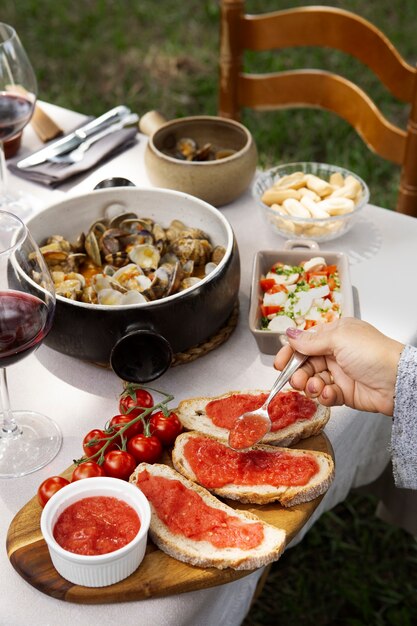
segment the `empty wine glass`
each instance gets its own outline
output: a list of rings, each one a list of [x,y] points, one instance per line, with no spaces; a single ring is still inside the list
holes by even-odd
[[[28,124],[34,111],[37,94],[37,84],[35,75],[30,62],[15,30],[11,26],[0,22],[0,208],[14,213],[22,217],[26,217],[32,209],[34,199],[25,194],[7,189],[6,178],[6,167],[4,149],[4,142],[18,134]]]
[[[55,294],[52,280],[40,250],[22,221],[10,212],[0,210],[0,399],[1,403],[0,414],[2,421],[0,425],[0,478],[23,476],[42,467],[55,457],[61,446],[62,436],[59,428],[49,417],[27,410],[11,411],[6,376],[6,369],[35,350],[50,330],[55,310]]]

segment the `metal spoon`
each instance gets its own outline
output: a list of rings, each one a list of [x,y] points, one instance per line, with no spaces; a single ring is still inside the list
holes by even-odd
[[[277,393],[281,390],[298,368],[305,362],[308,357],[295,351],[284,369],[280,373],[275,382],[264,404],[256,410],[244,413],[237,418],[229,434],[228,442],[230,447],[236,450],[241,450],[249,448],[258,443],[271,428],[271,421],[268,412],[268,406]]]

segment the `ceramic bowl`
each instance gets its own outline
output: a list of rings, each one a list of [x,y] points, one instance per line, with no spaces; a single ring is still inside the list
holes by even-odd
[[[251,133],[241,124],[235,121],[213,116],[198,116],[181,118],[167,122],[155,112],[149,112],[140,121],[140,130],[150,136],[145,153],[145,164],[149,180],[156,186],[186,192],[218,207],[231,202],[238,197],[250,186],[255,173],[257,162],[257,149]],[[171,155],[172,149],[181,138],[192,138],[200,148],[209,142],[214,150],[235,151],[230,155],[215,160],[199,161],[182,160]]]
[[[149,502],[141,491],[135,486],[125,481],[114,478],[97,477],[82,480],[71,483],[60,490],[46,503],[41,516],[41,531],[47,544],[53,565],[61,576],[72,583],[89,587],[100,587],[110,585],[120,581],[127,577],[137,569],[144,558],[151,515]],[[77,554],[63,549],[54,538],[53,529],[60,514],[70,505],[84,498],[94,496],[107,496],[114,497],[127,503],[137,512],[141,523],[139,532],[131,542],[119,549],[109,553],[94,556]]]
[[[320,242],[334,239],[341,236],[350,230],[355,223],[360,211],[369,201],[369,189],[365,182],[358,176],[349,170],[333,165],[310,162],[298,162],[276,167],[262,173],[258,176],[253,186],[253,195],[262,209],[266,219],[277,233],[286,239],[307,239]],[[329,187],[323,196],[316,197],[323,202],[314,202],[321,211],[316,209],[316,215],[325,215],[321,217],[313,217],[309,211],[304,208],[307,213],[301,216],[296,215],[297,207],[290,214],[287,209],[288,205],[273,201],[274,195],[264,193],[271,190],[284,189],[278,186],[284,184],[283,177],[292,176],[299,172],[305,175],[312,174],[328,184],[333,174],[342,176],[344,180],[348,179],[345,188],[348,200],[353,200],[350,212],[337,213],[342,208],[332,207],[334,213],[328,214],[328,209],[323,210],[331,196]],[[305,193],[297,186],[301,183],[296,182],[292,190],[295,199],[300,202],[300,197],[295,196]],[[335,185],[333,191],[337,196],[345,192]],[[281,200],[280,194],[276,194],[277,200]]]
[[[307,241],[300,242],[296,240],[290,240],[285,243],[284,250],[267,250],[259,251],[254,257],[252,274],[249,317],[249,324],[250,330],[256,341],[259,349],[262,353],[274,355],[287,341],[286,334],[284,333],[261,329],[261,313],[260,304],[262,300],[263,292],[260,286],[260,280],[270,269],[274,263],[279,262],[290,265],[297,265],[314,257],[320,256],[324,258],[327,265],[337,265],[340,282],[340,286],[342,298],[342,317],[355,316],[355,302],[349,272],[349,261],[345,254],[338,252],[321,251],[317,242]]]
[[[76,358],[112,366],[115,372],[124,380],[139,383],[149,382],[162,375],[171,364],[174,355],[206,341],[223,327],[231,314],[238,298],[240,279],[240,263],[237,243],[230,225],[222,213],[204,201],[184,193],[163,189],[149,189],[127,186],[101,189],[82,195],[69,197],[43,210],[28,221],[28,228],[38,244],[43,245],[52,234],[59,234],[69,241],[75,241],[82,232],[86,233],[92,223],[103,218],[109,208],[122,212],[133,211],[139,216],[150,218],[167,228],[172,220],[181,220],[186,226],[205,230],[213,244],[223,246],[226,252],[216,268],[195,285],[160,299],[138,304],[112,306],[80,302],[58,295],[54,322],[51,330],[45,339],[47,345],[60,352]]]

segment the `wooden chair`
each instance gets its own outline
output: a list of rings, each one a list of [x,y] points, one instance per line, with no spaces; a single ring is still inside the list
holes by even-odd
[[[259,110],[299,107],[318,107],[334,112],[353,126],[369,148],[383,158],[401,166],[400,186],[396,211],[417,217],[417,109],[416,68],[407,63],[383,33],[365,19],[342,9],[320,6],[311,6],[256,15],[244,14],[244,0],[221,0],[219,110],[219,115],[239,120],[241,108],[246,107]],[[368,66],[395,97],[411,106],[406,131],[387,120],[375,104],[362,89],[350,81],[334,73],[315,69],[287,71],[270,74],[248,74],[243,71],[243,55],[246,50],[259,51],[288,48],[296,46],[315,46],[336,49],[352,55]]]

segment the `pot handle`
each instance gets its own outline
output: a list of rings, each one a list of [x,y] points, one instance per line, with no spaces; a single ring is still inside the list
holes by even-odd
[[[150,137],[160,128],[167,122],[163,115],[157,111],[153,110],[148,112],[140,118],[139,125],[139,130],[144,134]]]
[[[95,186],[93,190],[96,190],[117,187],[126,187],[124,186],[133,187],[137,186],[128,179],[121,177],[114,177],[112,178],[108,178],[101,181]]]
[[[298,248],[304,248],[312,250],[319,250],[320,248],[318,243],[312,240],[303,239],[293,240],[290,239],[285,242],[283,249],[286,250],[292,250]]]
[[[120,378],[129,382],[138,383],[145,383],[154,380],[159,377],[170,367],[173,357],[173,351],[168,341],[161,335],[149,330],[137,330],[128,333],[118,340],[112,350],[110,357],[110,363],[113,370]]]

